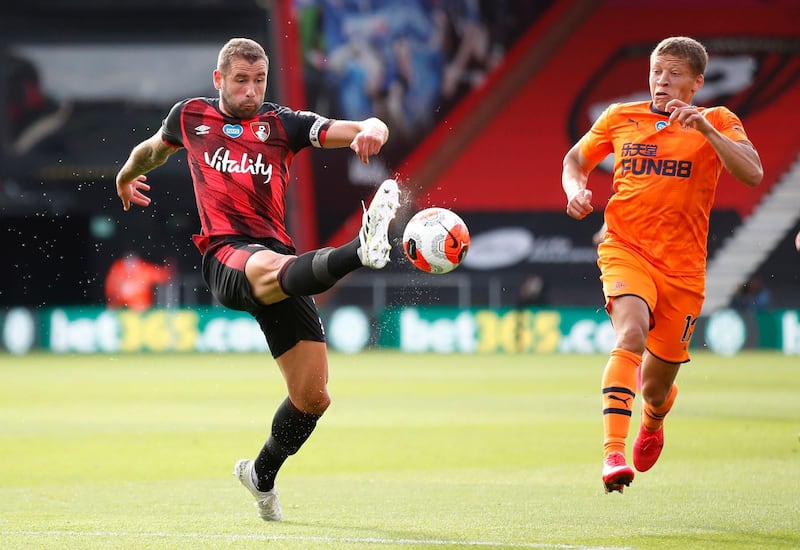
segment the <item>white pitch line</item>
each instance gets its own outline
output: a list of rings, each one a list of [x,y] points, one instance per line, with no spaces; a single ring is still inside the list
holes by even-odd
[[[625,547],[591,546],[567,544],[557,544],[526,542],[509,543],[496,541],[472,541],[416,539],[400,539],[369,537],[360,538],[350,537],[305,536],[279,535],[237,534],[168,533],[141,533],[90,531],[86,532],[64,531],[18,531],[2,530],[0,536],[64,537],[119,537],[138,538],[234,540],[283,541],[364,544],[413,545],[482,547],[525,548],[568,550],[629,550]]]

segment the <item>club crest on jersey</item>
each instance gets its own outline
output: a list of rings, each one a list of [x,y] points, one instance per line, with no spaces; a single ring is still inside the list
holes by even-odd
[[[243,127],[237,123],[236,125],[230,124],[225,124],[222,129],[224,134],[232,138],[237,138],[241,136],[243,132]]]
[[[655,127],[657,131],[661,131],[669,126],[669,123],[665,121],[660,120],[655,123]]]
[[[268,122],[251,122],[250,125],[251,130],[255,136],[257,138],[264,143],[269,137],[270,133],[270,126]]]

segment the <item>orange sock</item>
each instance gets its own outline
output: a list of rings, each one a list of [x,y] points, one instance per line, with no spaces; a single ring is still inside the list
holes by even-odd
[[[615,348],[610,353],[610,357],[603,372],[602,383],[603,418],[604,436],[604,457],[613,452],[625,452],[625,443],[629,430],[637,380],[637,369],[642,359],[641,355],[619,348]]]
[[[646,430],[653,432],[657,431],[663,424],[664,418],[671,409],[677,396],[678,390],[677,384],[673,384],[666,400],[662,406],[657,408],[643,401],[642,408],[642,422]]]

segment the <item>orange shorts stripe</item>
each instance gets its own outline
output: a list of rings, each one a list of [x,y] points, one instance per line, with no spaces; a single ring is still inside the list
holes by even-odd
[[[690,360],[689,347],[696,321],[701,312],[704,299],[705,276],[673,276],[660,272],[641,255],[617,242],[605,241],[598,246],[598,263],[608,312],[612,306],[613,298],[625,295],[639,296],[647,304],[651,314],[651,329],[648,335],[647,348],[650,353],[667,362],[684,363]]]

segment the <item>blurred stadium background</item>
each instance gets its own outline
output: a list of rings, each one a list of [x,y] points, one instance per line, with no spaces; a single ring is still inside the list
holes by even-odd
[[[288,221],[300,250],[346,242],[358,229],[361,202],[385,176],[398,176],[410,196],[393,229],[399,239],[404,221],[420,207],[441,206],[456,210],[470,226],[473,242],[466,264],[450,275],[432,277],[414,271],[397,250],[388,270],[353,274],[318,300],[335,349],[354,352],[371,345],[414,351],[595,352],[609,348],[611,333],[603,312],[592,236],[602,223],[602,205],[610,193],[610,176],[599,169],[590,180],[598,210],[582,223],[566,217],[560,183],[561,157],[607,103],[647,97],[647,56],[656,42],[669,34],[689,34],[704,42],[713,57],[699,104],[726,104],[740,115],[763,160],[766,176],[760,188],[750,190],[723,175],[711,221],[707,309],[694,343],[726,354],[752,346],[800,353],[800,285],[794,236],[800,229],[800,125],[790,123],[800,99],[800,4],[793,0],[676,0],[664,14],[664,5],[628,0],[147,0],[29,0],[4,7],[0,25],[0,229],[7,260],[0,274],[0,349],[20,354],[41,348],[54,352],[264,350],[263,337],[248,319],[214,305],[199,275],[200,258],[189,237],[199,229],[190,179],[182,153],[150,175],[152,206],[124,213],[115,194],[114,177],[133,145],[155,132],[173,102],[193,95],[216,95],[211,79],[218,49],[231,36],[248,36],[264,44],[271,57],[268,100],[341,118],[383,117],[392,129],[391,141],[377,161],[361,167],[349,152],[305,151],[295,159]],[[131,276],[146,286],[149,298],[138,308],[111,308],[104,290],[114,262],[135,254],[152,266]]]

